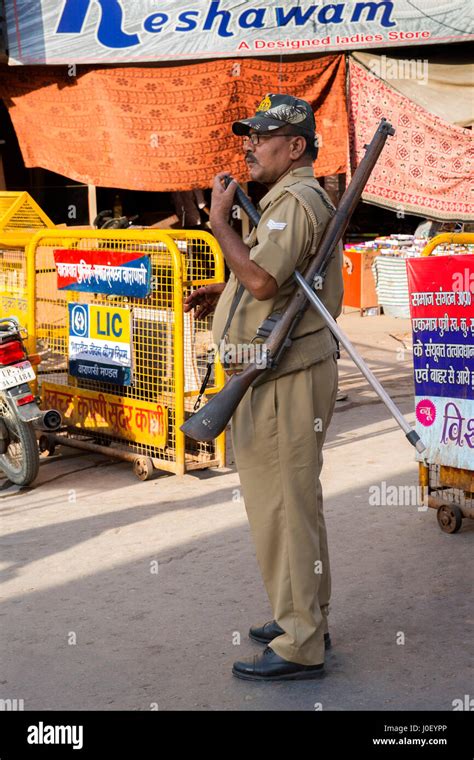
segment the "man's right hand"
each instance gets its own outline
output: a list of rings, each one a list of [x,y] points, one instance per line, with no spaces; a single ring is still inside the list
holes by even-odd
[[[201,287],[197,289],[187,296],[184,301],[184,312],[188,312],[195,308],[194,318],[198,319],[202,319],[213,313],[217,304],[219,298],[225,287],[226,283],[213,283],[213,284]]]

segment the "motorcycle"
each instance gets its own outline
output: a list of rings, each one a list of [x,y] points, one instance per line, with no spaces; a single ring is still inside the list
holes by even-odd
[[[127,229],[135,227],[134,223],[139,217],[139,215],[135,215],[130,217],[125,216],[115,217],[114,218],[112,210],[104,210],[99,212],[94,220],[93,225],[96,229]]]
[[[39,451],[34,428],[49,431],[57,430],[62,424],[61,414],[55,410],[41,411],[29,384],[37,378],[32,364],[39,364],[41,358],[37,355],[29,355],[25,346],[26,331],[14,317],[0,319],[0,468],[11,482],[23,486],[31,484],[37,476],[39,468]]]

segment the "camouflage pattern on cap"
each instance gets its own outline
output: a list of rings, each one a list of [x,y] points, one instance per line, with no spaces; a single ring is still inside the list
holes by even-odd
[[[251,129],[260,132],[266,132],[279,129],[286,125],[290,125],[303,134],[314,136],[316,127],[314,115],[310,104],[304,100],[285,94],[270,94],[265,95],[258,107],[255,116],[234,122],[232,126],[233,133],[240,136],[247,135]]]

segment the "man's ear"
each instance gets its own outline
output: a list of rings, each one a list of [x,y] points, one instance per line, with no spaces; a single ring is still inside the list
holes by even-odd
[[[292,153],[298,153],[294,156],[295,160],[301,158],[304,153],[306,149],[306,142],[305,138],[301,135],[294,135],[292,142]]]

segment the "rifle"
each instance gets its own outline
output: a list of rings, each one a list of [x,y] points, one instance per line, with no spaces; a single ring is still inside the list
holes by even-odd
[[[370,144],[365,146],[366,152],[355,172],[350,183],[342,197],[334,216],[328,224],[319,245],[318,250],[303,275],[296,271],[294,276],[299,286],[291,298],[285,311],[274,325],[264,344],[265,355],[269,358],[266,364],[251,363],[242,372],[232,375],[225,387],[202,408],[188,419],[180,428],[187,436],[196,441],[211,441],[223,431],[250,385],[270,366],[275,367],[282,354],[291,343],[291,337],[310,303],[319,311],[332,331],[348,350],[350,354],[402,428],[411,444],[421,453],[425,448],[418,435],[405,420],[397,408],[339,328],[334,320],[314,292],[313,283],[317,281],[319,287],[333,253],[343,236],[352,215],[362,195],[363,190],[389,135],[393,135],[396,131],[387,120],[382,119]],[[236,197],[254,224],[258,224],[259,214],[239,186],[236,191]]]

